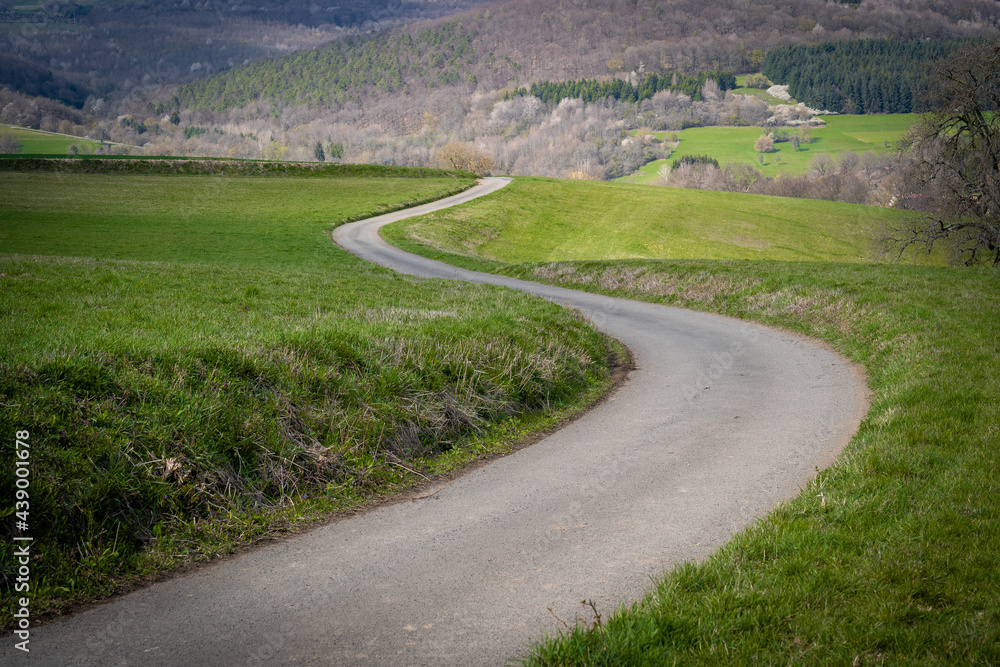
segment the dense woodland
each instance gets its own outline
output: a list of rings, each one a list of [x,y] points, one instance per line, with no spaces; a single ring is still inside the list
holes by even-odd
[[[352,37],[335,41],[321,48],[303,51],[280,59],[267,59],[196,81],[179,88],[178,97],[182,105],[193,110],[204,108],[222,111],[264,101],[282,106],[301,104],[333,106],[349,101],[360,103],[365,94],[371,92],[402,94],[412,85],[427,89],[477,81],[471,69],[479,60],[471,44],[475,35],[456,21],[418,32],[416,35],[383,33],[364,37]]]
[[[775,82],[789,85],[790,95],[812,107],[851,114],[908,113],[921,110],[920,93],[925,86],[926,63],[946,56],[967,42],[959,40],[867,40],[825,43],[816,45],[799,45],[777,48],[769,51],[763,65],[763,74]]]
[[[736,75],[732,72],[713,71],[692,76],[675,72],[662,75],[640,71],[627,80],[614,78],[603,80],[586,79],[582,80],[557,82],[545,81],[534,83],[528,88],[520,88],[512,92],[510,97],[530,95],[548,104],[556,104],[566,98],[580,99],[587,103],[609,98],[625,102],[640,102],[652,98],[657,92],[666,91],[685,94],[697,101],[704,100],[702,92],[707,80],[715,81],[720,91],[736,89]]]
[[[46,69],[33,74],[68,82],[87,95],[116,98],[126,93],[164,85],[171,86],[252,62],[322,45],[334,40],[423,19],[430,19],[480,4],[484,0],[356,0],[318,4],[313,0],[271,0],[255,3],[221,0],[90,0],[81,4],[48,0],[23,12],[20,1],[0,0],[0,52]],[[0,85],[31,94],[39,94],[43,81],[29,81],[29,87],[20,87],[13,71],[0,62]]]

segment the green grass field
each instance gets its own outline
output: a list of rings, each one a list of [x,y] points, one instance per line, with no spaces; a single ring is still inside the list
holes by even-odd
[[[798,104],[795,99],[785,100],[775,97],[767,93],[766,89],[748,88],[744,86],[748,75],[737,76],[737,88],[732,90],[733,94],[738,94],[758,97],[766,102],[771,106],[775,106],[781,104]]]
[[[1000,482],[1000,311],[994,306],[1000,290],[1000,274],[995,269],[908,266],[837,261],[669,260],[550,261],[553,250],[590,234],[593,216],[568,219],[560,226],[546,221],[561,218],[568,205],[557,187],[548,199],[529,186],[465,205],[458,219],[496,226],[510,214],[528,218],[515,234],[502,234],[487,244],[474,241],[454,256],[458,234],[445,220],[438,230],[429,218],[389,227],[389,238],[410,237],[405,245],[440,259],[518,277],[624,297],[710,311],[787,328],[824,341],[866,369],[872,394],[870,412],[843,454],[794,499],[779,506],[704,562],[678,565],[656,580],[646,598],[624,609],[600,609],[600,621],[581,606],[582,623],[571,633],[539,645],[527,665],[827,664],[996,664],[1000,659],[1000,533]],[[795,253],[820,259],[827,253],[809,235],[797,237]],[[575,184],[576,188],[593,188],[593,203],[612,192],[607,184]],[[495,249],[503,238],[509,263],[497,261],[497,251],[475,257],[479,247]],[[609,256],[628,245],[626,240],[608,242]],[[423,246],[427,239],[443,240],[442,247]],[[774,200],[775,212],[786,202]]]
[[[550,179],[520,178],[475,207],[457,207],[390,227],[383,233],[395,243],[412,236],[453,254],[468,255],[503,263],[600,259],[652,258],[687,259],[755,259],[857,262],[872,262],[876,255],[870,231],[908,214],[893,210],[832,202],[670,188],[650,188],[617,183],[595,183]],[[939,257],[912,256],[912,261],[939,262]]]
[[[366,217],[389,209],[399,202],[421,200],[435,191],[429,185],[446,190],[451,181],[403,178],[379,180],[386,187],[373,189],[371,178],[306,179],[265,177],[193,176],[166,177],[154,175],[59,174],[3,173],[6,192],[0,196],[0,245],[9,253],[54,255],[300,271],[327,270],[332,263],[343,261],[343,256],[326,235],[332,223],[350,217]],[[44,192],[29,198],[19,193],[44,186]],[[207,224],[225,210],[225,224]],[[123,211],[121,218],[111,215],[111,211]]]
[[[754,127],[708,127],[690,128],[677,132],[654,133],[660,138],[677,135],[680,143],[669,159],[650,162],[635,173],[616,180],[641,184],[655,183],[659,178],[658,171],[662,165],[689,155],[708,155],[718,160],[721,166],[731,163],[747,163],[772,178],[782,174],[797,176],[806,172],[812,159],[819,154],[826,153],[835,157],[844,151],[852,151],[860,155],[867,152],[879,154],[893,151],[895,142],[918,120],[914,113],[874,116],[824,116],[827,126],[810,130],[814,140],[811,144],[801,144],[798,151],[788,141],[775,144],[776,151],[764,155],[763,166],[759,161],[760,153],[754,150],[754,143],[761,134],[761,129]]]
[[[9,132],[15,136],[21,145],[21,153],[28,155],[46,155],[63,156],[69,154],[71,146],[76,146],[80,154],[87,154],[92,153],[100,146],[99,142],[81,138],[6,125],[0,125],[0,132]]]
[[[326,235],[339,222],[462,190],[472,179],[184,176],[4,172],[0,178],[0,426],[5,433],[28,430],[31,447],[30,528],[34,551],[46,556],[32,567],[32,617],[114,592],[131,580],[214,555],[405,488],[427,477],[512,445],[531,429],[546,428],[605,392],[609,385],[610,343],[574,314],[547,302],[504,290],[398,276],[338,250]],[[0,473],[0,495],[14,497],[13,465]],[[12,541],[0,540],[4,577],[12,576]],[[0,625],[11,627],[14,597],[4,593]],[[0,445],[8,462],[15,456],[12,435]]]

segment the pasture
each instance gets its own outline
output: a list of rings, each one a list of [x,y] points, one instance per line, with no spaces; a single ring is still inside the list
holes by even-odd
[[[518,178],[508,187],[472,207],[457,207],[388,227],[383,233],[390,241],[403,243],[415,237],[445,252],[508,264],[539,261],[566,261],[600,259],[765,259],[791,261],[828,261],[870,263],[878,257],[870,233],[885,224],[905,218],[907,212],[833,202],[671,188],[649,188],[618,183],[586,182],[549,179]],[[941,262],[938,256],[910,255],[912,262]]]
[[[823,116],[827,126],[810,130],[813,142],[800,144],[798,151],[788,142],[775,143],[775,152],[760,154],[754,148],[754,143],[761,134],[761,129],[756,127],[697,127],[674,132],[653,132],[658,138],[678,139],[679,144],[669,159],[650,162],[631,175],[616,179],[622,182],[642,184],[656,183],[659,178],[658,172],[661,167],[685,156],[708,155],[716,159],[722,167],[731,163],[744,163],[752,166],[768,177],[776,177],[782,174],[797,176],[804,174],[815,156],[825,153],[835,158],[845,151],[852,151],[860,155],[867,152],[882,154],[895,150],[895,143],[918,119],[913,113],[875,116]],[[794,134],[795,128],[783,128]]]
[[[11,132],[21,145],[21,154],[30,155],[42,155],[65,156],[71,152],[71,147],[75,146],[80,154],[91,154],[101,145],[99,142],[83,138],[13,126],[0,125],[0,132]]]

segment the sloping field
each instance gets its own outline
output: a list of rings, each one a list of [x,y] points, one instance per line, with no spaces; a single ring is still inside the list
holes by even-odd
[[[871,262],[877,254],[871,243],[872,231],[905,214],[894,210],[831,202],[669,188],[653,189],[623,184],[520,178],[506,188],[473,207],[458,207],[388,228],[384,233],[394,241],[417,238],[449,253],[474,256],[498,262],[563,261],[607,258],[732,259],[763,259],[793,261]],[[913,258],[919,262],[938,261],[921,255]]]
[[[14,135],[21,144],[21,153],[32,155],[47,155],[64,156],[71,152],[71,147],[75,146],[79,153],[92,153],[101,143],[88,139],[12,126],[0,125],[0,132],[6,131]]]
[[[817,155],[825,153],[835,157],[846,151],[852,151],[860,155],[867,152],[884,153],[894,150],[894,143],[918,120],[915,114],[888,114],[861,116],[824,116],[826,127],[811,129],[813,143],[803,144],[796,151],[789,142],[776,143],[774,152],[765,154],[763,165],[759,160],[761,154],[754,150],[754,143],[761,134],[761,129],[754,127],[710,127],[690,128],[676,132],[654,132],[659,137],[677,138],[680,143],[669,159],[648,163],[635,174],[616,180],[643,184],[655,183],[659,178],[657,173],[661,166],[685,156],[708,155],[719,161],[721,167],[731,163],[746,163],[761,171],[764,175],[772,178],[782,174],[797,176],[806,172],[812,159]],[[795,128],[786,128],[792,134]]]

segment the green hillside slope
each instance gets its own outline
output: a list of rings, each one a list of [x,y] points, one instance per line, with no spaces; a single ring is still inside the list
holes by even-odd
[[[621,184],[542,179],[518,178],[510,186],[474,206],[458,207],[389,227],[383,234],[394,241],[418,240],[444,252],[508,263],[614,258],[745,259],[869,262],[876,256],[871,243],[872,231],[906,213],[892,210],[831,202],[669,188],[649,188]],[[939,261],[919,256],[916,261]]]

